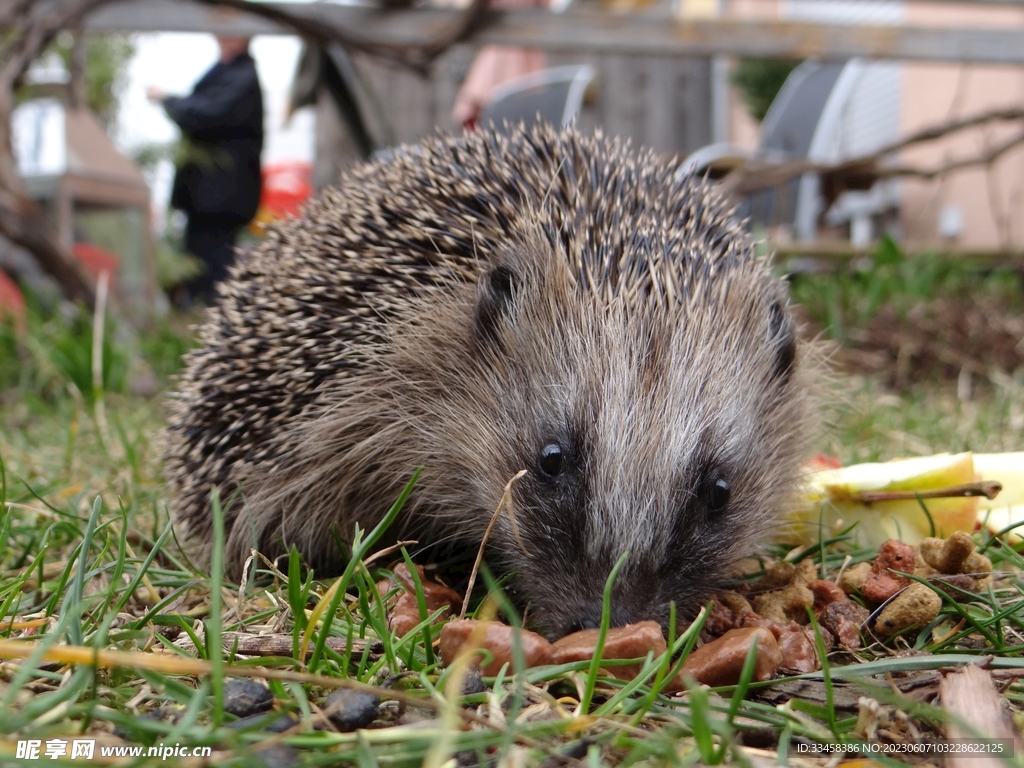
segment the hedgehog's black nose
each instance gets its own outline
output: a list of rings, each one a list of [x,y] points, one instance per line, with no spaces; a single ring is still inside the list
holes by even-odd
[[[574,617],[563,625],[559,637],[583,630],[600,628],[601,624],[603,606],[599,600],[579,607]],[[650,617],[644,610],[613,603],[611,607],[609,626],[613,628],[625,626]]]
[[[564,634],[568,634],[587,629],[596,629],[600,627],[601,619],[600,609],[596,613],[589,609],[588,611],[569,624],[566,628]]]
[[[601,625],[603,606],[601,602],[595,602],[582,606],[579,610],[574,621],[569,621],[563,634],[570,634],[577,631],[589,629],[598,629]],[[617,627],[632,623],[635,619],[632,611],[624,610],[613,603],[611,608],[610,627]]]

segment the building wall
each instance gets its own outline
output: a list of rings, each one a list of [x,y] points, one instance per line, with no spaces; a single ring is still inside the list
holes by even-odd
[[[989,169],[978,168],[956,172],[928,181],[906,178],[899,180],[899,235],[914,247],[950,241],[971,248],[1024,247],[1024,147],[1009,152]],[[898,136],[906,136],[921,129],[1002,107],[1024,107],[1024,68],[898,62]],[[731,0],[729,12],[743,18],[808,18],[865,23],[901,23],[912,26],[1024,28],[1024,9],[883,0]],[[950,138],[921,145],[901,153],[898,162],[924,168],[936,168],[956,159],[974,155],[1022,130],[1020,121],[1012,125],[996,125],[964,131]],[[729,140],[747,148],[757,146],[757,125],[750,117],[736,92],[731,97]],[[946,237],[940,234],[940,220],[945,226]]]
[[[578,122],[584,131],[596,128],[665,154],[683,156],[715,140],[711,61],[663,57],[551,55],[549,65],[589,62],[598,72]],[[899,205],[897,234],[914,247],[948,240],[972,248],[1024,247],[1024,148],[1017,148],[989,168],[954,172],[932,182],[903,178],[897,185]],[[922,128],[999,107],[1024,104],[1024,68],[902,63],[895,64],[895,106],[881,117],[894,124],[893,136],[905,136]],[[745,18],[800,18],[842,22],[946,26],[1024,27],[1024,9],[887,0],[719,0],[718,12]],[[469,46],[458,46],[439,59],[428,79],[369,59],[359,59],[359,66],[376,93],[398,143],[414,142],[436,131],[455,131],[450,115],[457,91],[476,52]],[[1020,129],[1016,126],[998,125],[973,130],[903,152],[899,162],[930,168],[978,152]],[[726,104],[728,140],[748,148],[757,144],[757,127],[733,89]],[[342,137],[330,137],[322,129],[318,147],[318,168],[343,169],[357,159]],[[679,15],[706,15],[712,11],[710,0],[677,0]]]
[[[944,217],[948,226],[961,222],[961,233],[955,240],[969,247],[991,248],[1024,246],[1024,147],[1004,155],[991,169],[976,169],[957,172],[935,181],[904,180],[901,216],[904,233],[908,240],[931,242],[939,239],[939,220]],[[903,64],[904,94],[901,123],[904,136],[927,127],[1002,107],[1024,107],[1024,68],[971,65]],[[934,4],[909,4],[906,23],[921,26],[973,26],[1024,29],[1024,9]],[[964,131],[952,137],[902,152],[902,162],[925,167],[938,167],[954,159],[974,155],[1022,130],[1020,120],[1013,125],[998,125]]]

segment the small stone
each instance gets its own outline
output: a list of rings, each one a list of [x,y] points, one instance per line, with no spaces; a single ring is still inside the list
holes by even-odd
[[[721,637],[694,650],[684,663],[683,672],[692,675],[698,682],[711,686],[735,685],[739,681],[748,651],[752,643],[757,643],[756,660],[753,680],[762,681],[771,679],[782,664],[782,655],[774,635],[766,628],[756,627],[731,630]]]
[[[297,749],[288,744],[276,743],[256,748],[254,752],[256,763],[264,768],[290,768],[301,764],[301,756]]]
[[[568,743],[560,748],[557,753],[559,757],[580,761],[587,757],[590,746],[598,742],[590,738],[585,737],[577,741]]]
[[[176,724],[180,719],[182,712],[171,707],[157,707],[140,715],[139,719]],[[135,731],[132,725],[134,721],[130,720],[128,725],[116,724],[113,730],[114,735],[127,741],[139,741],[145,738],[143,731]]]
[[[543,637],[528,630],[519,630],[497,621],[482,622],[470,619],[454,619],[445,624],[440,635],[440,653],[445,665],[450,665],[461,652],[472,642],[473,648],[489,651],[493,658],[481,667],[482,673],[487,676],[497,675],[503,665],[513,663],[514,638],[517,634],[527,668],[551,663],[552,644]],[[482,654],[474,654],[476,662],[482,661]]]
[[[915,582],[887,605],[875,621],[875,632],[884,637],[888,637],[906,629],[923,626],[937,617],[942,605],[942,598],[926,585]]]
[[[479,694],[488,690],[482,679],[482,673],[479,667],[475,665],[469,665],[463,678],[462,691],[462,696],[469,696]]]
[[[229,723],[226,727],[237,730],[246,730],[250,729],[273,733],[283,733],[298,723],[291,715],[274,716],[266,712],[248,716]]]
[[[168,626],[160,625],[156,627],[156,632],[173,643],[181,634],[183,630],[180,626]]]
[[[330,694],[321,706],[331,723],[341,732],[351,732],[368,726],[373,723],[379,713],[380,698],[375,694],[364,691],[348,689],[339,689]]]
[[[267,686],[254,680],[245,678],[227,680],[224,685],[223,698],[223,707],[224,711],[241,718],[267,711],[271,708],[273,701],[273,695]]]
[[[870,614],[865,608],[849,599],[845,599],[830,604],[822,612],[819,618],[820,625],[834,636],[840,647],[849,650],[861,647],[860,628],[868,618]]]
[[[480,756],[476,750],[462,750],[453,754],[453,760],[446,764],[454,767],[452,768],[481,768]]]

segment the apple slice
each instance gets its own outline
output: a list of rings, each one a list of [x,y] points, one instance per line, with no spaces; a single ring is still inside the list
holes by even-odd
[[[821,536],[826,538],[857,522],[852,534],[861,546],[879,547],[886,539],[895,538],[912,545],[933,534],[944,538],[957,530],[973,532],[978,514],[978,498],[974,496],[931,498],[962,486],[960,492],[970,492],[976,487],[973,454],[967,452],[862,464],[836,469],[814,472],[808,476],[802,501],[787,516],[781,532],[783,540],[812,544]]]
[[[1016,544],[1024,541],[1024,451],[1014,453],[975,454],[975,468],[982,479],[999,481],[1004,488],[995,500],[980,499],[978,517],[979,522],[995,535],[1013,524],[1022,526],[1006,534],[1010,542]]]

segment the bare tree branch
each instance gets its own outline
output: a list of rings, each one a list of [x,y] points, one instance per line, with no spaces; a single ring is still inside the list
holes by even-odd
[[[43,268],[55,278],[69,297],[83,301],[91,308],[95,301],[95,282],[82,264],[60,245],[58,235],[40,207],[32,201],[18,173],[12,147],[11,120],[14,104],[14,92],[31,64],[62,29],[76,26],[84,16],[110,0],[55,0],[45,6],[32,0],[0,0],[0,28],[8,38],[0,51],[0,234],[34,254]],[[299,35],[323,43],[334,43],[409,67],[426,74],[431,63],[450,46],[470,34],[488,7],[488,0],[474,0],[452,27],[427,44],[416,46],[403,46],[373,42],[347,30],[305,18],[300,12],[292,12],[248,0],[198,0],[209,5],[225,6],[264,17],[295,30]]]
[[[75,109],[86,107],[86,78],[87,50],[85,37],[80,24],[73,29],[73,45],[71,53],[69,72],[70,76],[69,89],[69,104]]]
[[[422,74],[426,73],[433,60],[455,43],[467,36],[482,17],[489,4],[489,0],[473,0],[453,26],[432,41],[419,46],[406,46],[376,42],[336,26],[306,18],[300,14],[249,0],[198,0],[204,4],[229,7],[259,16],[291,28],[304,37],[323,43],[337,43],[351,50],[356,50],[409,67]]]
[[[778,187],[805,173],[817,173],[826,178],[826,183],[840,192],[846,189],[865,189],[876,180],[898,177],[913,177],[927,180],[971,167],[991,165],[1012,149],[1024,143],[1024,130],[974,155],[951,160],[941,165],[930,168],[890,163],[886,160],[897,152],[925,142],[933,141],[969,128],[992,122],[1024,120],[1024,108],[1003,108],[982,113],[925,128],[871,153],[837,163],[819,163],[803,160],[774,164],[752,160],[726,176],[722,182],[723,189],[733,194],[745,194],[762,189]]]
[[[934,140],[968,128],[988,123],[1002,121],[1012,121],[1024,119],[1024,109],[1016,107],[1005,107],[978,113],[974,115],[929,126],[881,148],[870,155],[879,159],[916,144]]]
[[[12,147],[11,124],[14,103],[14,89],[32,62],[60,30],[72,24],[85,13],[99,6],[105,0],[66,0],[44,17],[24,26],[0,54],[0,193],[0,234],[34,254],[42,267],[55,278],[70,298],[83,301],[92,309],[95,298],[95,281],[81,262],[61,246],[55,229],[40,207],[33,201],[18,173]]]
[[[894,166],[880,169],[880,176],[884,178],[896,176],[910,176],[925,179],[932,179],[951,172],[977,166],[988,166],[995,162],[1012,149],[1024,143],[1024,129],[1002,142],[998,143],[975,155],[957,159],[930,169]]]
[[[458,22],[447,31],[431,42],[423,46],[423,55],[431,62],[451,46],[469,36],[481,21],[490,5],[489,0],[473,0],[461,16]]]
[[[15,29],[25,23],[28,13],[32,6],[32,0],[4,0],[0,5],[0,30],[4,30]]]

